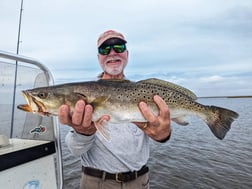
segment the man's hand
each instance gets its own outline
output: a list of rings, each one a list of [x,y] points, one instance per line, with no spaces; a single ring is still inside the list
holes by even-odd
[[[170,112],[168,106],[165,102],[160,96],[156,95],[154,97],[154,101],[157,105],[159,109],[159,113],[158,116],[155,116],[146,103],[142,102],[139,103],[139,108],[147,122],[145,123],[139,123],[141,122],[135,123],[140,129],[141,129],[150,137],[154,140],[157,141],[162,141],[169,138],[170,134],[171,134],[170,117]]]
[[[60,123],[63,124],[71,126],[76,132],[85,135],[91,135],[95,133],[96,131],[96,129],[93,122],[92,121],[92,117],[93,109],[91,105],[87,104],[82,100],[79,100],[76,104],[73,112],[71,116],[69,108],[67,105],[63,105],[59,108],[58,113]]]

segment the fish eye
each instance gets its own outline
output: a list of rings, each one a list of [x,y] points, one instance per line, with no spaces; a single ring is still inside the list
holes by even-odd
[[[38,95],[39,98],[44,99],[49,95],[45,92],[39,92]]]

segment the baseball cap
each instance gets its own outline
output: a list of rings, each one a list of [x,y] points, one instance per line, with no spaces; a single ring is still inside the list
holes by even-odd
[[[97,46],[99,47],[107,40],[112,38],[116,38],[120,39],[126,43],[127,43],[127,42],[122,34],[116,31],[112,30],[107,30],[109,31],[106,31],[100,35],[97,42]]]

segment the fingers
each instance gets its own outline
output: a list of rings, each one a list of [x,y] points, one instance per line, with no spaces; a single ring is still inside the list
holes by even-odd
[[[91,125],[92,119],[93,107],[90,105],[86,105],[84,111],[85,115],[83,119],[82,125],[83,127],[87,127]]]
[[[153,99],[154,99],[154,101],[157,105],[159,108],[159,113],[160,117],[162,117],[164,119],[170,119],[170,114],[168,106],[166,103],[160,96],[156,95],[155,95]]]
[[[92,118],[93,108],[91,105],[85,103],[84,101],[80,100],[76,103],[72,117],[72,123],[77,126],[88,127],[90,126],[92,122]]]
[[[148,135],[148,136],[157,141],[160,141],[166,138],[170,135],[170,114],[168,106],[166,103],[160,96],[156,95],[153,99],[156,104],[157,105],[159,110],[158,115],[155,115],[147,105],[146,103],[142,102],[139,103],[139,107],[144,117],[147,121],[146,123],[139,123],[141,122],[136,123],[134,123]]]
[[[72,123],[75,125],[81,125],[83,118],[84,112],[85,102],[81,100],[80,100],[76,103],[72,117]]]
[[[157,105],[159,109],[159,113],[158,116],[163,119],[166,120],[166,119],[170,119],[170,113],[168,107],[166,103],[160,96],[156,95],[155,95],[153,99],[154,101]],[[159,120],[157,118],[147,105],[145,102],[140,102],[139,105],[139,107],[145,119],[152,125],[157,125],[159,124]]]
[[[58,115],[60,123],[65,124],[66,124],[66,125],[71,123],[71,119],[69,115],[69,107],[66,105],[62,105],[59,109],[58,111]]]
[[[156,120],[156,117],[150,109],[145,102],[140,102],[139,105],[140,110],[142,113],[145,119],[151,123],[152,124],[154,124]]]
[[[91,124],[92,120],[92,116],[93,110],[92,106],[87,104],[87,106],[83,100],[79,100],[76,104],[71,118],[70,114],[70,110],[68,106],[67,105],[63,105],[59,108],[58,112],[59,120],[62,124],[66,124],[72,126],[78,126],[89,127]]]
[[[148,122],[132,122],[141,129],[143,130],[147,128],[148,126]]]
[[[70,109],[67,105],[63,105],[59,108],[58,113],[58,115],[60,123],[71,126],[75,131],[81,134],[87,135],[91,135],[95,133],[96,131],[96,129],[92,121],[92,117],[93,109],[91,105],[87,104],[82,100],[78,100],[76,104],[73,112],[71,116],[70,113]]]
[[[91,105],[86,105],[84,101],[80,100],[76,103],[72,117],[72,123],[75,125],[80,125],[84,127],[88,127],[90,126],[92,121],[92,117],[93,109]]]
[[[108,115],[103,115],[100,119],[104,120],[102,121],[107,121],[107,123],[110,119],[110,116]]]

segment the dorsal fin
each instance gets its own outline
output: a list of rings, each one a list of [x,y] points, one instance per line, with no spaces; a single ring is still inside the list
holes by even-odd
[[[173,83],[166,81],[154,78],[151,78],[149,79],[138,81],[140,83],[148,83],[157,85],[165,87],[170,88],[179,92],[189,97],[193,100],[196,100],[197,98],[197,96],[191,91],[183,87]]]

